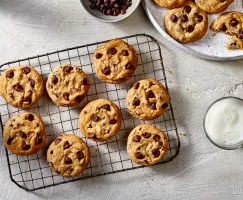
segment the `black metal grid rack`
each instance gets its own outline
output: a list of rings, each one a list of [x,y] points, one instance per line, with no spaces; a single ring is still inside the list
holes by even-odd
[[[159,164],[170,162],[179,154],[180,142],[171,103],[169,108],[163,116],[151,121],[143,121],[133,118],[128,112],[125,107],[125,103],[126,93],[136,81],[147,78],[154,78],[162,83],[168,89],[162,58],[160,46],[154,38],[145,34],[138,34],[121,38],[135,48],[138,54],[139,60],[138,66],[133,77],[126,82],[121,84],[111,84],[105,83],[97,78],[92,63],[93,53],[98,46],[104,44],[106,41],[79,46],[41,55],[6,63],[0,66],[1,72],[12,66],[29,65],[35,68],[42,76],[45,81],[50,71],[59,65],[69,63],[72,65],[80,66],[89,77],[91,85],[87,97],[79,106],[73,107],[60,107],[55,105],[49,98],[46,92],[34,107],[26,110],[35,113],[41,117],[45,124],[47,136],[47,141],[43,149],[35,155],[27,156],[19,156],[12,154],[6,149],[6,153],[10,176],[11,180],[20,187],[28,191],[32,191],[73,181],[135,169],[142,167],[132,162],[129,158],[126,151],[126,144],[127,136],[134,127],[142,123],[149,123],[153,124],[162,130],[167,136],[169,143],[169,147],[166,156]],[[91,158],[90,163],[86,170],[77,177],[69,178],[65,178],[58,175],[51,171],[46,160],[46,150],[53,139],[63,133],[73,133],[79,136],[85,140],[91,151]],[[120,108],[123,116],[121,129],[116,136],[105,142],[96,143],[83,137],[79,130],[78,123],[78,119],[80,111],[88,102],[98,98],[106,98],[116,103]],[[2,131],[5,124],[12,115],[23,112],[25,110],[14,108],[7,104],[4,99],[0,96],[1,127]]]

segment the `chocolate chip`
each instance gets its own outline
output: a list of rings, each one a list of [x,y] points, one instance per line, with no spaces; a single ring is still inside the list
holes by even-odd
[[[69,101],[69,98],[70,94],[69,93],[65,93],[64,92],[63,97],[66,101]]]
[[[123,50],[122,53],[123,56],[129,56],[129,54],[127,50]]]
[[[48,88],[51,88],[49,89],[53,88],[53,85],[49,83],[48,84]]]
[[[60,138],[56,138],[54,141],[55,145],[57,145],[63,140]]]
[[[160,153],[159,149],[154,149],[152,152],[152,153],[154,156],[156,158],[160,156]]]
[[[22,148],[24,150],[29,150],[30,149],[30,145],[29,145],[24,142]]]
[[[65,164],[72,164],[72,162],[71,157],[70,159],[67,155],[64,160]]]
[[[58,79],[57,76],[53,75],[52,78],[52,80],[51,80],[54,85],[56,85],[58,83]]]
[[[64,144],[63,150],[68,149],[71,145],[67,140]]]
[[[124,67],[128,70],[133,69],[133,67],[131,63],[129,63]]]
[[[186,31],[190,33],[194,31],[194,26],[190,25],[186,27]]]
[[[222,24],[219,28],[219,30],[225,32],[227,29],[226,25],[224,24]]]
[[[240,33],[239,38],[242,39],[243,39],[243,31],[240,31],[239,35]]]
[[[139,106],[140,104],[140,100],[137,98],[136,97],[133,101],[133,105],[135,106]]]
[[[166,104],[165,102],[162,106],[163,109],[166,109],[168,106],[167,102]]]
[[[110,68],[104,68],[106,69],[102,70],[102,73],[106,75],[109,75],[111,71],[110,72]]]
[[[36,138],[35,139],[35,144],[38,145],[42,143],[42,137],[38,134]]]
[[[117,123],[117,120],[116,119],[112,119],[110,122],[110,124],[114,124],[113,125]]]
[[[182,17],[181,15],[181,22],[185,23],[186,22],[188,21],[188,16],[187,15],[183,15]]]
[[[16,91],[20,92],[23,91],[23,87],[19,84],[15,84],[13,87]]]
[[[162,138],[160,136],[156,134],[156,135],[153,136],[154,141],[156,141],[156,142],[160,140],[158,139]]]
[[[6,77],[9,78],[13,78],[14,74],[14,71],[10,70],[8,72],[7,70]]]
[[[82,151],[78,151],[77,153],[77,157],[79,161],[84,158],[84,153]]]
[[[59,96],[57,92],[53,92],[53,94],[57,99]]]
[[[66,73],[70,73],[73,69],[73,67],[71,66],[65,66],[64,69],[65,74]]]
[[[30,86],[34,88],[35,84],[35,81],[31,79],[30,79],[29,83],[30,81]]]
[[[144,155],[140,152],[136,152],[135,155],[136,158],[139,159],[143,159],[144,157]]]
[[[230,20],[230,24],[232,27],[236,27],[238,24],[239,23],[237,19],[234,18]]]
[[[84,110],[84,114],[87,114],[89,112],[85,111]]]
[[[190,14],[189,13],[191,12],[191,7],[189,6],[185,6],[184,8],[186,13]]]
[[[153,102],[150,107],[152,110],[157,110],[156,106],[156,102]]]
[[[102,108],[106,110],[109,111],[112,109],[110,109],[110,105],[108,104],[106,104],[101,107]]]
[[[162,147],[163,146],[163,142],[161,141],[159,141],[159,147]]]
[[[84,86],[88,84],[86,83],[88,83],[86,78],[83,78],[81,82]]]
[[[23,69],[22,67],[22,72],[25,74],[29,74],[30,72],[30,68],[28,67],[24,67]]]
[[[117,52],[116,48],[111,48],[110,50],[109,48],[108,54],[115,55]]]
[[[174,14],[173,15],[172,14],[170,18],[172,22],[176,23],[178,21],[178,17]]]
[[[138,89],[140,85],[140,82],[136,82],[133,86],[134,89]]]
[[[32,102],[32,98],[29,96],[23,98],[23,102],[30,103]]]
[[[202,15],[198,15],[195,17],[195,21],[198,22],[198,23],[203,21],[203,16]]]
[[[51,149],[50,154],[53,154],[53,150],[52,151]]]
[[[10,93],[9,95],[13,100],[14,98],[14,97],[13,93]]]
[[[96,136],[96,134],[94,133],[89,133],[88,136],[90,138],[95,138]]]
[[[14,139],[15,138],[10,138],[7,140],[7,144],[10,145],[11,145],[11,144]]]
[[[80,103],[83,99],[83,95],[80,95],[76,97],[75,100]]]
[[[96,59],[100,59],[103,55],[101,53],[97,53],[96,55]]]
[[[27,114],[25,117],[25,119],[29,121],[33,121],[34,119],[34,115],[30,114]]]
[[[97,122],[99,119],[99,117],[95,114],[94,113],[91,117],[91,119],[93,122]]]
[[[154,98],[155,96],[153,92],[154,91],[149,91],[147,95],[148,98]]]
[[[151,137],[151,133],[145,132],[142,134],[143,137],[147,139]]]
[[[21,130],[20,135],[20,137],[24,139],[28,138],[27,137],[27,135],[23,132]]]
[[[138,135],[134,135],[133,137],[133,141],[136,142],[140,142],[141,138],[142,137]]]

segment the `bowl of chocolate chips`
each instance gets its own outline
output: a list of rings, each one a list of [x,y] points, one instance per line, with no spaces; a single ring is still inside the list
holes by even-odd
[[[141,0],[81,0],[81,3],[86,11],[92,16],[98,20],[104,22],[117,22],[122,20],[126,18],[134,12],[135,10],[139,5]]]

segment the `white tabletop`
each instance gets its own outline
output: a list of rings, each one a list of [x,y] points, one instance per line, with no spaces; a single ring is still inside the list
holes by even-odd
[[[42,0],[0,0],[0,63],[65,48],[117,37],[140,33],[150,34],[160,42],[162,50],[171,96],[181,140],[181,149],[178,157],[173,161],[167,164],[109,175],[48,188],[34,192],[27,192],[19,188],[10,180],[5,153],[1,135],[0,139],[0,199],[71,199],[197,199],[243,199],[243,158],[242,149],[234,151],[226,151],[213,146],[207,139],[203,131],[202,122],[207,107],[215,100],[221,97],[229,95],[243,97],[243,61],[219,62],[206,61],[187,54],[169,43],[158,34],[147,18],[142,8],[137,9],[135,13],[127,19],[121,22],[113,24],[100,23],[89,16],[81,6],[79,0],[54,0],[50,1]]]

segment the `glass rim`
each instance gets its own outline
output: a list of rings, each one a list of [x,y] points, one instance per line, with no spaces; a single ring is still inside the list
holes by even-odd
[[[226,96],[228,97],[223,97],[218,99],[211,104],[208,108],[204,116],[203,123],[204,132],[209,141],[217,147],[225,150],[235,150],[241,148],[243,145],[243,141],[236,145],[228,146],[223,146],[218,144],[211,139],[207,131],[206,126],[206,120],[208,113],[213,106],[219,102],[226,99],[232,99],[240,101],[243,103],[243,99],[239,98],[240,97],[230,96]]]

